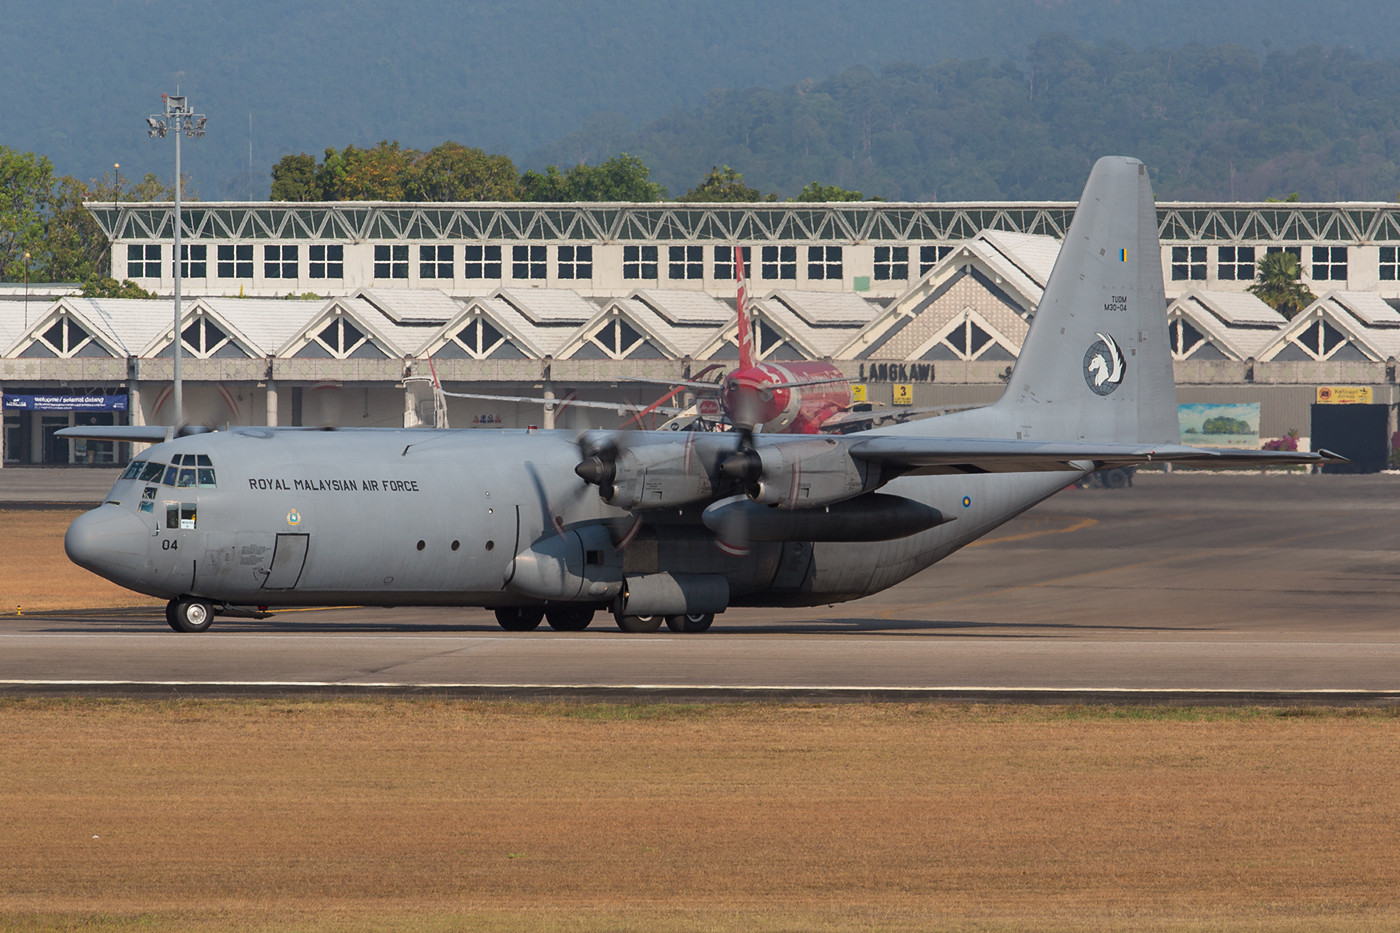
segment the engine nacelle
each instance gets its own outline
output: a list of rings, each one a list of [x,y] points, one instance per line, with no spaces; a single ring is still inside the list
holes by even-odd
[[[782,509],[806,509],[850,499],[879,486],[880,466],[851,457],[848,446],[831,437],[805,441],[768,445],[755,450],[761,468],[757,482],[750,487],[750,497],[756,502]]]
[[[577,470],[586,480],[599,486],[600,496],[609,504],[628,510],[667,509],[713,498],[715,453],[691,442],[680,444],[673,442],[662,444],[641,444],[624,448],[610,458],[596,457],[582,465]]]

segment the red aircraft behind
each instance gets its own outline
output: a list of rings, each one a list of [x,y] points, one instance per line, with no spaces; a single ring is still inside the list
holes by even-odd
[[[838,415],[848,412],[852,404],[850,381],[835,365],[824,362],[755,363],[753,356],[753,330],[746,303],[747,282],[742,247],[735,247],[739,365],[716,383],[697,379],[668,382],[675,389],[655,404],[660,406],[685,389],[717,393],[719,406],[729,423],[742,430],[770,433],[812,434],[831,429]],[[858,413],[859,420],[869,421],[869,414]],[[701,402],[701,417],[710,414]],[[711,366],[699,375],[719,367]]]

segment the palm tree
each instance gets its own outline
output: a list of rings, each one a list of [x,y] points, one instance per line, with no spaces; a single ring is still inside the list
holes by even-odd
[[[1302,266],[1298,257],[1290,251],[1278,250],[1267,254],[1258,265],[1256,282],[1247,289],[1262,301],[1281,313],[1286,318],[1291,319],[1316,299],[1316,295],[1301,281]]]

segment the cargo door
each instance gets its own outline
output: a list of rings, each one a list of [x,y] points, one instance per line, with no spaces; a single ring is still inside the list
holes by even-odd
[[[309,534],[278,534],[268,575],[263,585],[263,589],[276,590],[284,590],[294,588],[302,572],[305,562],[309,541]]]

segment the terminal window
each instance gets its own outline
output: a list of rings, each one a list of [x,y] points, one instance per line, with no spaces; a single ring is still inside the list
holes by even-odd
[[[699,246],[670,246],[669,251],[669,260],[668,277],[673,280],[698,280],[703,278],[703,248]]]
[[[763,246],[761,253],[761,278],[773,280],[779,279],[796,280],[796,246]]]
[[[841,246],[813,246],[808,248],[808,280],[840,280],[843,275],[843,251]]]
[[[141,278],[160,278],[160,270],[161,248],[160,244],[139,244],[127,246],[127,276],[132,279]]]
[[[1312,278],[1317,281],[1346,281],[1348,277],[1347,268],[1348,248],[1344,246],[1312,247]]]
[[[874,252],[874,278],[879,281],[898,280],[907,280],[909,251],[908,247],[876,246]]]
[[[467,245],[463,247],[464,263],[463,276],[468,279],[502,279],[502,253],[500,245]]]
[[[1383,281],[1395,281],[1400,280],[1400,257],[1397,253],[1397,246],[1380,247],[1379,279]]]
[[[645,279],[654,280],[658,279],[659,261],[659,251],[657,246],[624,246],[623,271],[624,279]]]
[[[1255,247],[1245,247],[1223,246],[1218,248],[1218,279],[1222,281],[1253,281],[1255,277]]]
[[[736,278],[734,253],[736,249],[743,251],[744,247],[716,246],[714,252],[714,275],[716,280],[732,281]],[[751,252],[745,253],[744,258],[746,262],[751,261]]]
[[[592,246],[559,246],[558,251],[558,274],[560,279],[579,280],[590,280],[592,276]]]
[[[920,276],[925,274],[952,251],[954,247],[950,245],[925,245],[919,247]]]
[[[424,245],[419,247],[420,278],[439,279],[453,279],[453,247],[449,245]]]
[[[217,277],[224,278],[251,279],[253,275],[253,244],[248,244],[218,245],[217,254]]]
[[[181,276],[185,278],[207,278],[207,245],[201,244],[181,244]]]
[[[545,279],[547,275],[547,269],[546,246],[512,246],[512,277],[516,279]]]
[[[265,245],[264,250],[264,277],[270,279],[296,279],[298,275],[298,247],[294,245]]]
[[[379,279],[408,279],[408,245],[376,245],[374,255],[374,278]]]
[[[1171,275],[1173,281],[1190,280],[1204,281],[1207,277],[1207,246],[1173,246],[1172,250]]]
[[[344,245],[332,244],[322,245],[318,244],[309,246],[309,277],[315,279],[342,279],[344,275]]]

